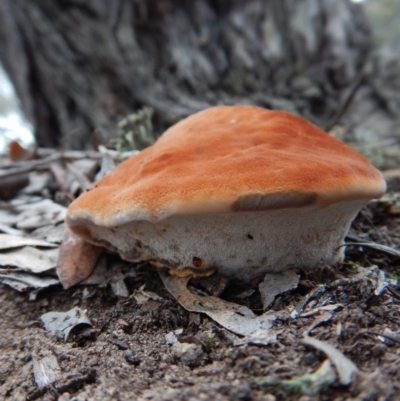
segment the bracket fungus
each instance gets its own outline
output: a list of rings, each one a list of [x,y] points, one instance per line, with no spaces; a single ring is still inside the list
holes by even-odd
[[[356,151],[302,118],[285,112],[267,110],[253,106],[217,106],[190,116],[167,130],[155,144],[124,162],[71,204],[67,213],[66,221],[71,230],[93,244],[100,245],[117,252],[128,261],[148,261],[157,267],[168,267],[174,276],[206,276],[216,271],[228,277],[248,279],[266,272],[280,272],[291,267],[314,267],[322,263],[332,264],[342,260],[344,238],[354,217],[368,200],[379,197],[385,192],[386,185],[381,173]]]

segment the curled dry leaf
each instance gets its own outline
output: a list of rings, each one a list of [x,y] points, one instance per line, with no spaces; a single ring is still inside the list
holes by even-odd
[[[339,380],[342,385],[349,385],[352,381],[353,375],[359,373],[357,366],[340,351],[335,348],[331,345],[325,342],[316,339],[316,338],[305,336],[302,342],[321,351],[326,354],[336,369]]]
[[[35,273],[41,273],[52,269],[56,267],[55,261],[44,252],[32,247],[25,246],[25,247],[19,249],[15,249],[4,251],[0,253],[0,266],[9,266],[17,268],[24,271]]]
[[[185,309],[191,312],[205,313],[222,326],[234,333],[244,336],[255,336],[260,337],[262,332],[268,337],[270,328],[275,317],[271,315],[264,314],[260,316],[255,316],[253,312],[247,307],[228,302],[212,296],[201,296],[193,294],[188,290],[187,285],[190,278],[180,278],[172,276],[165,272],[158,270],[164,284],[167,289]]]
[[[0,218],[1,224],[6,226],[10,228],[10,227],[15,225],[21,218],[19,214],[19,212],[9,205],[1,205],[0,208]]]
[[[394,256],[399,257],[400,255],[400,251],[388,246],[379,244],[371,241],[367,242],[348,242],[344,245],[347,247],[348,246],[353,246],[368,247],[373,249],[379,252],[381,252]]]
[[[38,289],[45,288],[50,286],[59,284],[59,280],[53,277],[41,277],[35,274],[19,273],[20,272],[12,273],[14,272],[6,274],[0,274],[0,281],[5,284],[21,292],[23,292],[31,288]]]
[[[30,195],[40,195],[50,184],[51,179],[51,175],[47,172],[31,172],[29,175],[29,185],[24,188],[22,192],[25,194]]]
[[[85,279],[89,277],[96,265],[99,258],[104,249],[88,243],[81,238],[72,233],[68,228],[66,228],[60,250],[57,266],[57,274],[62,284],[65,289],[77,284]]]
[[[334,383],[337,377],[335,370],[330,361],[326,359],[317,370],[311,373],[307,372],[300,376],[296,376],[289,379],[282,379],[275,377],[264,379],[259,383],[263,386],[279,386],[287,392],[299,394],[316,395]]]
[[[129,292],[123,279],[124,278],[117,280],[111,280],[111,288],[115,296],[125,298],[129,297]]]
[[[5,250],[13,248],[28,246],[47,247],[52,247],[57,246],[46,241],[41,240],[33,238],[29,238],[13,235],[4,234],[0,234],[0,250]]]
[[[0,214],[2,223],[11,226],[16,226],[17,229],[22,230],[33,230],[43,226],[51,224],[53,225],[63,222],[65,216],[66,208],[56,203],[49,199],[43,199],[39,197],[22,195],[8,203],[6,210],[0,210]]]
[[[146,303],[150,300],[157,301],[164,301],[164,299],[153,292],[144,290],[146,284],[143,284],[142,286],[134,291],[133,296],[138,304],[142,305]]]
[[[82,174],[91,182],[93,181],[94,177],[95,174],[98,168],[99,163],[98,160],[85,159],[81,159],[79,160],[75,160],[68,164],[68,165],[73,167],[74,171],[76,170],[80,172]]]
[[[64,235],[65,228],[63,223],[56,225],[48,225],[40,227],[29,234],[32,236],[32,237],[45,240],[53,244],[57,244],[56,246],[61,243]]]
[[[331,320],[334,312],[338,309],[344,306],[340,304],[335,304],[333,305],[327,305],[319,307],[307,312],[301,314],[299,317],[303,318],[312,316],[318,314],[317,318],[307,327],[303,334],[304,336],[308,336],[313,329],[321,324]]]
[[[23,236],[24,234],[24,232],[23,231],[12,228],[10,226],[3,223],[0,223],[0,232],[14,236]],[[1,210],[0,212],[1,214]],[[0,217],[1,219],[1,215]]]
[[[322,312],[323,313],[326,311],[330,312],[334,312],[336,310],[340,308],[340,309],[344,307],[342,304],[330,304],[318,307],[317,307],[301,314],[299,317],[309,317],[318,314]]]
[[[259,288],[260,293],[263,306],[264,312],[274,300],[275,296],[287,291],[291,290],[297,287],[300,277],[300,276],[293,271],[291,270],[281,273],[267,273],[264,278],[263,282],[260,283]]]
[[[91,327],[92,325],[87,315],[85,310],[76,307],[66,312],[49,312],[42,315],[40,319],[44,325],[44,328],[48,331],[56,335],[57,337],[66,341],[70,334],[73,329],[80,325],[85,325]]]
[[[298,318],[299,316],[303,311],[306,306],[311,300],[316,299],[327,290],[325,285],[318,285],[313,289],[296,305],[294,309],[291,313],[291,318],[294,319]]]
[[[30,148],[26,148],[21,145],[18,141],[12,140],[8,145],[8,155],[11,161],[16,162],[18,162],[31,159],[34,155],[34,149]]]
[[[308,327],[305,331],[303,335],[308,336],[313,329],[323,323],[330,321],[332,317],[332,315],[329,311],[325,311],[321,313],[320,313],[319,317],[316,318]]]

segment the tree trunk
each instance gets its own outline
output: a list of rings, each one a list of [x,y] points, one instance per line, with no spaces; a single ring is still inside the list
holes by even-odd
[[[346,0],[130,0],[1,0],[0,5],[0,58],[15,85],[26,115],[34,123],[38,145],[77,148],[88,147],[94,129],[105,142],[115,135],[117,121],[143,106],[150,106],[155,110],[154,121],[157,134],[183,117],[212,105],[246,103],[298,113],[323,127],[335,116],[351,86],[361,77],[364,85],[372,86],[364,71],[371,48],[371,34],[360,6]]]

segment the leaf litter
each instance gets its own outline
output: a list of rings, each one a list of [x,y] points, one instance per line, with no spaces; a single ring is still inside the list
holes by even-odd
[[[249,338],[249,342],[266,343],[272,342],[274,338],[270,333],[269,329],[271,329],[275,316],[271,314],[265,314],[257,316],[248,308],[242,305],[227,302],[219,298],[212,296],[201,296],[191,293],[187,287],[188,282],[190,278],[181,278],[172,276],[165,272],[159,271],[160,276],[164,284],[167,289],[185,309],[191,312],[205,313],[222,326],[232,332]]]
[[[76,307],[66,312],[48,312],[44,314],[40,317],[45,329],[59,338],[65,341],[68,339],[73,330],[74,330],[81,326],[86,326],[91,327],[92,325],[86,313],[86,310],[82,310]]]
[[[55,245],[46,241],[38,239],[16,236],[12,235],[0,234],[0,251],[6,250],[14,248],[30,246],[43,247],[54,247]]]
[[[329,358],[332,364],[335,366],[337,375],[338,375],[340,384],[345,385],[349,385],[352,381],[352,376],[360,372],[357,367],[351,360],[344,356],[344,354],[328,343],[306,335],[302,342],[307,345],[311,346],[321,351],[326,354]]]
[[[366,329],[353,331],[347,324],[357,313],[349,307],[356,304],[368,311],[379,305],[381,309],[394,312],[398,306],[395,295],[398,288],[396,260],[400,243],[400,232],[394,230],[391,237],[376,230],[378,215],[380,227],[385,227],[382,222],[398,218],[384,205],[374,202],[371,208],[363,210],[348,238],[347,261],[357,260],[357,267],[341,269],[340,273],[328,269],[313,272],[300,272],[301,281],[297,272],[289,278],[276,277],[275,285],[271,285],[273,276],[260,283],[259,290],[212,278],[205,284],[193,282],[188,289],[186,280],[162,276],[166,287],[189,313],[192,326],[181,324],[182,329],[166,330],[161,337],[168,347],[182,337],[183,344],[201,333],[201,321],[193,316],[209,316],[208,331],[218,333],[215,345],[213,340],[196,340],[210,349],[222,347],[224,353],[228,352],[230,343],[239,355],[247,350],[257,353],[274,352],[272,347],[279,345],[279,350],[290,349],[297,355],[315,353],[315,349],[329,357],[300,376],[290,369],[284,360],[289,355],[279,357],[256,374],[263,376],[267,371],[269,377],[304,394],[317,394],[329,387],[334,390],[337,384],[351,387],[353,392],[372,394],[374,390],[364,383],[369,381],[384,394],[395,391],[396,386],[384,389],[381,384],[385,377],[367,368],[368,351],[347,351],[345,356],[337,339],[348,344],[353,339],[355,348],[374,347],[379,343],[398,352],[399,322],[392,318],[380,323],[381,329]],[[0,202],[0,239],[0,260],[14,254],[14,262],[1,264],[0,281],[20,291],[31,291],[31,299],[36,299],[38,291],[59,284],[54,265],[59,269],[62,263],[54,263],[64,229],[65,208],[74,196],[86,188],[102,164],[102,175],[125,156],[102,149],[102,152],[62,152],[42,155],[42,159],[27,162],[31,169],[41,168],[29,173],[30,182],[10,200]],[[108,284],[114,297],[124,301],[120,307],[139,307],[138,312],[149,314],[162,314],[172,306],[169,295],[159,296],[160,289],[148,284],[141,270],[150,267],[132,266],[106,253],[82,263],[80,267],[94,272],[81,284],[105,291]],[[80,326],[90,327],[90,322],[81,308],[78,313],[73,308],[66,312],[47,312],[57,314],[43,317],[46,329],[60,338],[71,341],[70,333]],[[52,383],[52,375],[40,381],[37,371],[41,369],[58,371],[53,358],[39,358],[34,356],[34,376],[38,383]],[[11,175],[26,174],[29,169],[20,162],[17,167],[7,166]],[[134,337],[133,325],[141,320],[125,318],[122,327]],[[194,358],[190,363],[193,369],[204,354],[196,344]],[[96,291],[86,297],[84,288],[81,299],[98,302]],[[360,374],[359,365],[363,366],[363,389],[354,376]],[[289,378],[279,378],[279,369],[288,369]],[[196,327],[200,330],[191,337],[186,334]],[[122,341],[124,336],[115,331],[116,341]],[[135,361],[140,361],[130,348],[129,353]],[[158,309],[151,306],[152,301],[164,307]],[[252,382],[255,389],[260,381],[255,377]],[[293,366],[298,368],[302,365],[299,358]],[[359,319],[366,319],[368,312],[360,314]],[[68,284],[75,285],[72,274]],[[28,255],[32,255],[31,263],[26,263]],[[304,286],[307,281],[312,283],[311,287]],[[376,265],[387,268],[386,273]],[[376,219],[372,229],[371,219]],[[318,278],[321,271],[326,275]],[[169,333],[168,341],[164,333]]]
[[[279,295],[285,292],[293,289],[297,287],[300,277],[296,272],[290,270],[281,274],[267,273],[262,281],[259,286],[259,289],[263,306],[263,310],[267,310],[267,309],[274,300],[275,296]]]

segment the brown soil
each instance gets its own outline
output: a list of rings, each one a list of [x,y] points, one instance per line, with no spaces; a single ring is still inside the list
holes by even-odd
[[[395,284],[378,295],[374,294],[373,277],[357,281],[351,280],[357,272],[353,263],[346,263],[340,267],[325,267],[313,272],[302,272],[302,281],[297,289],[277,297],[272,309],[280,313],[274,325],[282,330],[277,342],[268,346],[233,346],[228,333],[204,315],[186,312],[167,292],[154,269],[144,264],[132,266],[139,273],[126,281],[130,292],[146,283],[146,290],[153,291],[163,298],[163,302],[151,301],[141,306],[132,298],[118,300],[109,288],[77,286],[65,292],[60,286],[41,293],[36,302],[29,302],[26,296],[4,286],[0,287],[0,312],[1,320],[0,343],[0,400],[160,400],[164,401],[225,400],[233,401],[268,400],[400,400],[400,342],[399,338],[400,310],[400,297]],[[344,306],[333,312],[331,319],[313,329],[312,336],[333,345],[357,365],[362,374],[348,386],[339,385],[338,381],[319,388],[311,395],[301,394],[300,389],[279,384],[280,379],[288,379],[315,371],[326,358],[325,354],[302,344],[303,331],[318,320],[321,315],[291,319],[288,312],[320,284],[328,284],[308,305],[308,310],[323,304],[340,304]],[[399,218],[391,215],[382,206],[363,210],[353,226],[353,233],[399,249],[400,242]],[[63,342],[43,329],[39,319],[42,314],[49,311],[67,311],[75,306],[85,309],[93,324],[92,328],[75,333],[68,342]],[[366,267],[378,264],[383,271],[394,273],[398,267],[398,259],[375,250],[353,246],[348,248],[346,261],[352,261]],[[33,372],[33,358],[39,358],[54,355],[60,367],[59,378],[51,387],[40,388],[35,384]],[[234,297],[248,288],[232,282],[221,296],[227,300],[243,303],[259,314],[261,305],[258,292],[246,298],[240,299]],[[168,345],[164,335],[177,328],[184,328],[178,346]],[[192,344],[191,351],[181,354],[178,349],[180,344]],[[394,333],[385,339],[382,335],[389,333],[388,328]],[[273,385],[271,378],[278,378]]]

